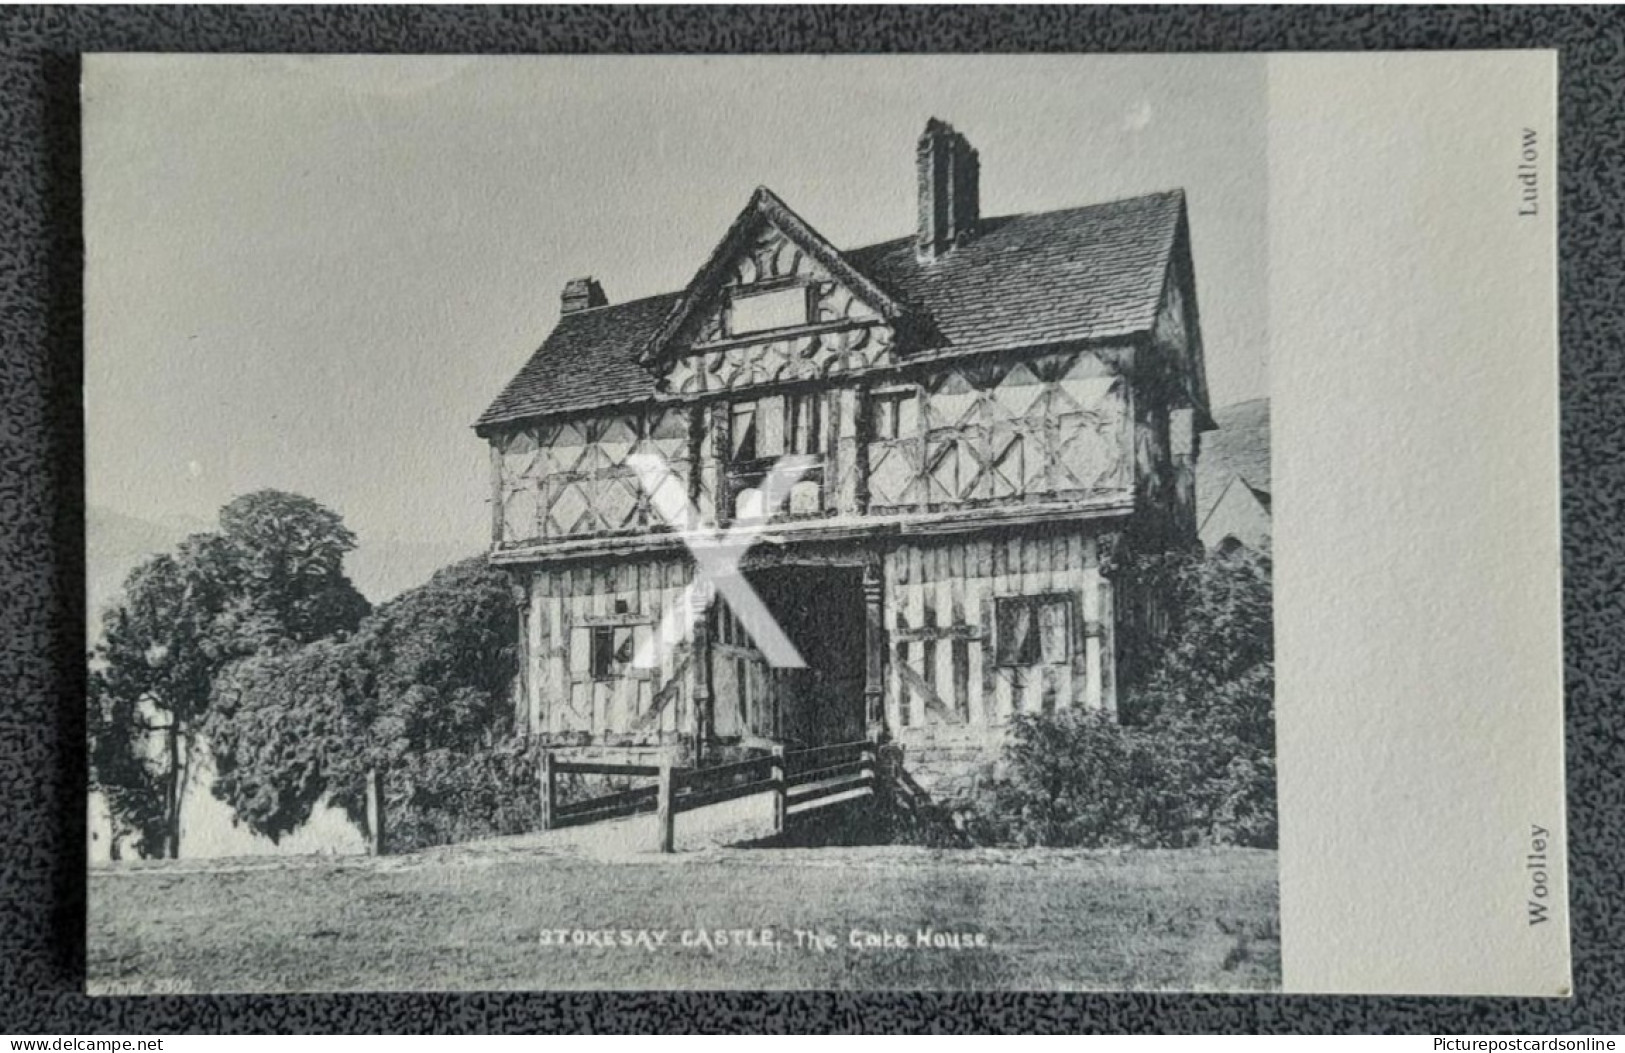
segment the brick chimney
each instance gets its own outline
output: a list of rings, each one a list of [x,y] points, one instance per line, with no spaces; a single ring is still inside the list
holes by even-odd
[[[593,277],[584,277],[567,281],[561,296],[561,313],[568,314],[587,309],[607,305],[608,300],[600,284]]]
[[[922,258],[936,258],[947,252],[956,244],[973,235],[979,219],[979,157],[966,138],[945,122],[931,117],[917,144],[918,202],[918,252]]]

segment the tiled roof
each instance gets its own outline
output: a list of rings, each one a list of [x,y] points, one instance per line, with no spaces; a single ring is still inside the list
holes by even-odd
[[[611,404],[646,401],[655,394],[655,377],[637,359],[639,349],[681,298],[678,292],[565,314],[543,344],[479,419],[478,426]]]
[[[920,260],[913,236],[843,252],[848,264],[927,320],[931,354],[965,354],[1063,342],[1122,338],[1151,329],[1183,212],[1183,193],[1171,191],[1101,205],[981,220],[976,237],[935,260]],[[479,427],[548,414],[647,401],[656,395],[654,376],[636,361],[640,351],[683,296],[678,292],[564,315],[553,332],[480,418]]]
[[[910,237],[845,253],[850,263],[909,305],[924,312],[945,345],[963,353],[1058,342],[1120,337],[1149,330],[1155,318],[1183,204],[1183,193],[1175,191],[1096,206],[983,220],[974,239],[936,260],[921,262]]]

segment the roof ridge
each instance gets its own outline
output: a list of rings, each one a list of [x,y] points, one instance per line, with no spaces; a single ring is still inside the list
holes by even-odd
[[[1228,403],[1215,409],[1215,413],[1227,412],[1259,403],[1269,404],[1271,396],[1263,395],[1238,400]]]
[[[650,294],[618,302],[612,302],[589,307],[581,308],[561,314],[560,321],[581,316],[622,308],[628,308],[647,304],[651,301],[674,298],[682,295],[682,291],[669,291],[660,293]]]
[[[1006,213],[994,216],[985,216],[980,219],[981,224],[996,223],[1025,218],[1035,218],[1073,213],[1149,200],[1153,198],[1172,198],[1183,199],[1187,194],[1181,186],[1167,189],[1060,208]],[[882,248],[913,242],[918,235],[906,234],[901,236],[839,250],[842,254],[866,252]]]
[[[991,223],[1018,219],[1060,215],[1163,197],[1184,197],[1184,191],[1181,187],[1080,205],[1048,210],[1007,213],[983,218],[980,222]],[[629,307],[655,300],[682,297],[688,292],[686,287],[646,295],[635,298],[577,310],[561,316],[561,320],[603,311]],[[831,245],[835,252],[844,258],[851,254],[868,252],[883,248],[912,243],[916,239],[916,235],[909,234],[844,249]],[[760,187],[756,190],[772,194],[768,188]],[[857,264],[847,258],[848,264],[856,268]]]

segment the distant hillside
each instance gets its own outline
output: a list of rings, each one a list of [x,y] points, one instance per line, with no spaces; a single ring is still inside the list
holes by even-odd
[[[159,521],[138,518],[93,505],[86,510],[87,634],[91,644],[99,637],[101,611],[119,597],[126,577],[138,564],[155,555],[173,550],[187,535],[215,529],[214,523],[183,516],[169,517]],[[437,569],[479,553],[478,545],[371,539],[363,537],[356,551],[345,559],[346,570],[360,591],[375,605],[428,580]]]
[[[1203,433],[1197,472],[1197,510],[1199,519],[1210,509],[1231,477],[1239,474],[1252,488],[1268,493],[1271,489],[1270,456],[1270,404],[1268,399],[1256,399],[1237,403],[1215,410],[1214,418],[1219,430]]]

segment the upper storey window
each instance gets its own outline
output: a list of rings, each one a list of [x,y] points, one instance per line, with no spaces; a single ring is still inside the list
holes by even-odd
[[[730,299],[727,328],[730,337],[808,325],[810,320],[808,288],[800,283],[758,291],[750,289],[736,289]]]
[[[757,425],[758,411],[758,401],[736,402],[732,407],[730,463],[734,465],[758,460],[760,456]]]
[[[918,430],[918,413],[914,393],[908,390],[874,392],[871,396],[872,416],[872,438],[876,441],[890,441],[914,436]]]
[[[789,395],[785,401],[785,436],[789,454],[823,455],[823,431],[821,425],[821,414],[822,398],[817,392]]]
[[[735,519],[754,519],[764,514],[798,516],[820,514],[823,507],[823,463],[827,442],[823,392],[808,391],[770,395],[734,402],[730,408],[727,478],[730,505]],[[795,456],[796,482],[789,488],[784,504],[775,510],[765,510],[761,504],[769,475],[788,466],[779,463],[779,457]]]
[[[729,465],[757,467],[756,463],[789,454],[823,456],[825,442],[821,393],[803,392],[786,395],[775,395],[735,402],[731,408]]]

